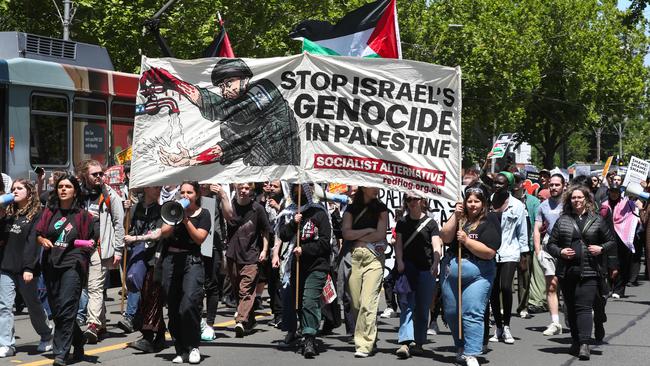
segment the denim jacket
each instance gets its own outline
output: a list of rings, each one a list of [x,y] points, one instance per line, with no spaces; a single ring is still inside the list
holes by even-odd
[[[521,201],[510,195],[508,199],[508,206],[502,214],[501,224],[502,234],[501,246],[497,252],[496,258],[498,263],[507,262],[518,262],[520,259],[520,254],[530,251],[528,243],[528,232],[526,220],[525,206]]]

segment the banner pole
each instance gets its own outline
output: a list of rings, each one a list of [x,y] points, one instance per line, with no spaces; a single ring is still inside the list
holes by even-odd
[[[123,314],[124,312],[124,308],[126,288],[125,283],[126,279],[127,261],[127,249],[125,244],[123,252],[122,261],[122,273],[121,284],[122,282],[121,294],[120,313]],[[131,219],[129,210],[125,214],[125,220],[124,225],[125,233],[128,233]],[[133,205],[132,197],[132,193],[130,189],[128,192],[128,199]]]
[[[457,199],[458,201],[462,200],[462,156],[463,158],[462,149],[462,125],[461,121],[462,101],[462,97],[459,98],[458,113],[458,155],[459,169],[457,193]],[[462,314],[462,249],[460,243],[458,243],[458,251],[457,255],[458,269],[458,328],[459,332],[458,335],[459,339],[463,339]],[[459,87],[458,86],[459,95],[460,96],[462,88],[461,87],[462,83],[461,78],[461,71],[458,65],[456,69]]]
[[[299,283],[300,257],[294,255],[296,262],[296,278],[295,282],[296,288],[296,292],[295,309],[298,310],[299,308]],[[302,184],[298,182],[298,189],[299,187],[298,195],[297,210],[297,214],[300,213],[301,202],[301,198]],[[300,222],[297,226],[296,241],[296,248],[300,248]]]

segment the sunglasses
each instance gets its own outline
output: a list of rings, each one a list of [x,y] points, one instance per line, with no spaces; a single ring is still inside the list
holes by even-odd
[[[423,198],[419,197],[407,197],[406,200],[406,202],[420,201]]]
[[[484,195],[484,191],[482,189],[478,188],[469,188],[465,190],[466,195],[473,194],[481,195],[482,196]]]
[[[96,178],[99,177],[103,177],[104,175],[104,173],[100,171],[100,172],[91,173],[90,175]]]

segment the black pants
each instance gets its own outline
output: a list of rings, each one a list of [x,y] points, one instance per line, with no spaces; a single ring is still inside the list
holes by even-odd
[[[79,263],[76,267],[64,268],[60,269],[51,267],[44,267],[44,274],[48,296],[48,301],[50,305],[55,325],[53,340],[53,354],[56,359],[64,360],[70,351],[71,346],[78,347],[83,347],[84,343],[84,339],[83,334],[76,320],[82,288],[86,280],[87,274]]]
[[[509,326],[511,317],[513,300],[513,286],[514,274],[519,264],[518,262],[504,262],[502,263],[497,263],[497,270],[492,289],[490,302],[491,304],[494,317],[497,328],[501,328],[504,326]],[[502,315],[501,309],[503,309],[503,313]]]
[[[224,276],[221,272],[221,268],[223,260],[223,256],[220,248],[212,251],[212,257],[203,256],[204,269],[205,273],[205,280],[204,285],[206,300],[206,323],[211,326],[212,326],[215,320],[219,301],[222,299],[223,293],[223,286]]]
[[[270,255],[267,259],[267,265],[263,268],[267,272],[266,274],[268,289],[270,300],[270,305],[273,316],[281,319],[282,315],[282,301],[280,291],[282,286],[280,276],[280,268],[273,268],[272,263],[272,259]]]
[[[620,240],[616,240],[617,244],[617,251],[619,267],[619,271],[618,275],[615,279],[613,285],[613,292],[621,296],[621,297],[625,296],[625,290],[630,278],[630,274],[631,270],[633,254],[627,246]]]
[[[532,277],[533,263],[534,259],[531,252],[521,253],[521,256],[526,258],[526,265],[522,271],[521,266],[517,266],[518,288],[517,287],[519,304],[517,308],[517,313],[527,310],[530,294],[530,286]]]
[[[631,255],[631,259],[629,277],[629,283],[636,284],[638,283],[638,278],[640,273],[642,257],[643,256],[645,232],[642,232],[636,236],[634,241],[635,253]]]
[[[396,293],[394,291],[395,282],[398,275],[397,268],[396,264],[389,273],[384,279],[383,285],[386,304],[388,309],[389,306],[393,311],[397,311],[398,306],[397,301]]]
[[[588,344],[591,339],[593,324],[592,310],[598,291],[597,277],[588,277],[580,278],[579,275],[572,275],[570,274],[560,279],[560,283],[565,302],[573,344]]]
[[[204,270],[200,255],[180,254],[169,253],[163,260],[162,277],[162,287],[168,307],[168,329],[173,338],[177,356],[189,353],[191,349],[199,346],[201,333],[200,326],[203,300]]]

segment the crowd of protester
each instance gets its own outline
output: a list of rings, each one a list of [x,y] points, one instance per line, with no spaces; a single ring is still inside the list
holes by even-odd
[[[279,347],[295,347],[307,359],[319,355],[319,336],[343,325],[348,340],[354,344],[354,357],[365,358],[376,353],[378,313],[383,319],[399,315],[396,356],[400,360],[423,354],[428,335],[437,334],[439,314],[451,332],[459,364],[479,365],[478,356],[486,353],[490,342],[516,343],[510,321],[513,313],[527,319],[531,313],[549,312],[550,322],[543,336],[562,335],[561,310],[571,334],[571,353],[581,360],[590,359],[590,346],[605,339],[606,300],[624,298],[626,287],[639,286],[642,253],[650,248],[650,230],[646,230],[650,214],[647,202],[623,194],[623,177],[611,170],[602,182],[599,175],[574,177],[571,181],[560,172],[540,171],[540,189],[530,193],[522,186],[527,176],[515,168],[492,174],[472,167],[463,172],[464,195],[444,224],[432,218],[427,200],[413,192],[402,195],[403,207],[394,213],[394,227],[389,227],[389,209],[378,198],[379,188],[347,186],[347,202],[328,202],[315,195],[321,188],[311,184],[288,184],[280,181],[239,183],[226,186],[185,181],[181,185],[135,189],[111,186],[104,178],[104,166],[95,160],[80,161],[73,174],[55,170],[47,183],[41,174],[36,182],[4,175],[0,191],[13,193],[13,202],[0,209],[0,358],[15,356],[14,307],[27,307],[32,326],[40,338],[37,352],[53,352],[55,366],[84,359],[84,346],[106,338],[106,290],[112,268],[122,271],[126,308],[116,325],[126,333],[141,332],[141,338],[128,345],[145,353],[157,353],[168,347],[164,334],[169,330],[176,354],[172,363],[201,363],[200,343],[215,340],[214,324],[219,303],[234,310],[234,336],[247,337],[256,327],[255,311],[262,306],[261,295],[267,288],[273,319],[269,324],[286,332]],[[172,223],[161,215],[162,204],[182,198],[187,200],[182,221]],[[394,255],[393,269],[384,277],[388,232]],[[386,309],[379,313],[381,289],[385,289]],[[207,252],[201,249],[210,235]]]

